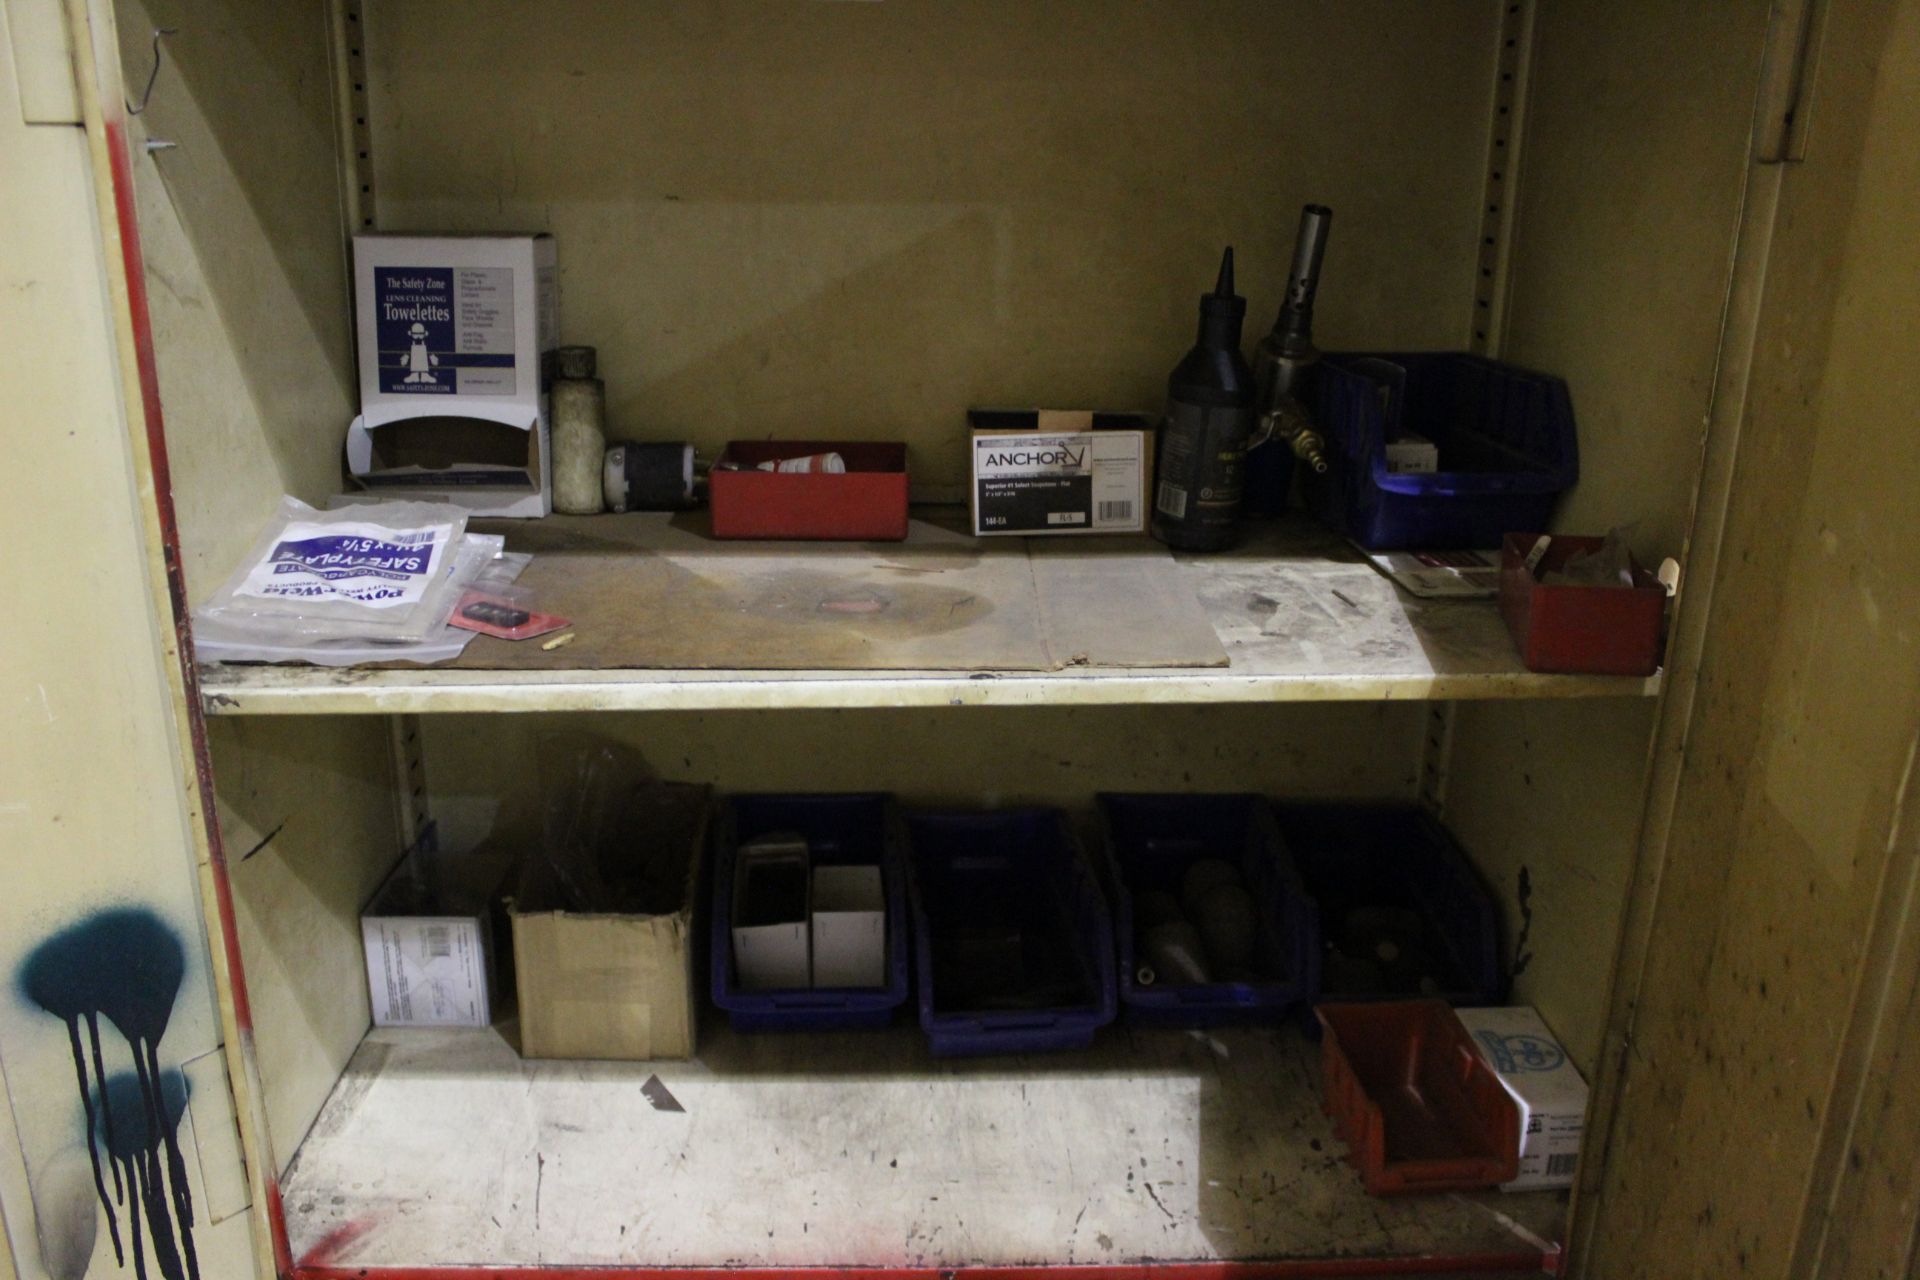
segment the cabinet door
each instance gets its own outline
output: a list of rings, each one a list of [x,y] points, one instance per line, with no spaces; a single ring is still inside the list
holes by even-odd
[[[1912,901],[1917,852],[1911,788],[1920,719],[1919,430],[1920,381],[1920,0],[1816,6],[1797,38],[1812,52],[1775,89],[1794,100],[1786,163],[1754,164],[1693,549],[1695,574],[1677,631],[1633,923],[1629,928],[1602,1097],[1604,1160],[1590,1160],[1574,1258],[1583,1276],[1905,1276],[1912,1261],[1920,1075]],[[1755,152],[1770,149],[1763,111]]]
[[[0,382],[6,481],[0,500],[6,615],[0,626],[0,1031],[0,1200],[13,1269],[24,1280],[143,1273],[158,1280],[226,1280],[255,1274],[247,1190],[222,1049],[224,1034],[201,909],[204,866],[195,835],[198,785],[184,741],[188,723],[162,564],[154,550],[154,479],[122,396],[129,324],[111,201],[97,200],[103,129],[52,120],[22,93],[15,67],[69,67],[70,49],[22,49],[24,41],[65,38],[61,5],[10,0],[0,8]]]

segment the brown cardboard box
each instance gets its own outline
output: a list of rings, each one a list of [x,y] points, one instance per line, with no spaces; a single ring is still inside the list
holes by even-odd
[[[706,788],[662,787],[682,813],[635,834],[638,847],[667,860],[681,891],[676,909],[652,914],[560,910],[554,885],[536,871],[510,906],[523,1057],[641,1060],[689,1058],[695,1049],[696,1008],[694,988],[693,915],[701,857],[706,838]]]

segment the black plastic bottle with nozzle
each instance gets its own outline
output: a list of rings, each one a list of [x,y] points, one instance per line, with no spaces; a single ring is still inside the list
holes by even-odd
[[[1232,247],[1225,250],[1214,292],[1202,297],[1197,341],[1170,376],[1168,411],[1160,430],[1152,534],[1175,549],[1202,551],[1225,550],[1237,540],[1245,474],[1246,448],[1253,429],[1254,382],[1240,347],[1246,301],[1234,292]]]

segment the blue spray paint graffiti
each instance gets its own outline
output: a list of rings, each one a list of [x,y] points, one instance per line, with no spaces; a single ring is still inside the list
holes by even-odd
[[[51,936],[28,953],[16,976],[23,997],[66,1023],[86,1126],[95,1192],[107,1218],[117,1264],[126,1265],[115,1205],[133,1197],[130,1231],[136,1276],[146,1278],[141,1226],[153,1241],[155,1262],[165,1280],[198,1280],[191,1196],[177,1132],[188,1094],[180,1073],[161,1071],[157,1047],[166,1030],[185,974],[186,950],[175,932],[148,908],[130,907],[100,911]],[[107,1076],[99,1024],[103,1017],[122,1035],[132,1056],[134,1071]],[[110,1198],[100,1158],[106,1152],[114,1188]]]

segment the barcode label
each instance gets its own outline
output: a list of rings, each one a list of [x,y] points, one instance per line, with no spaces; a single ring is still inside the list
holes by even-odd
[[[428,959],[444,959],[451,957],[451,932],[449,927],[444,925],[427,926],[423,931],[424,953]]]
[[[1187,503],[1187,490],[1164,481],[1159,484],[1155,507],[1161,512],[1175,519],[1185,518]]]
[[[1099,522],[1113,522],[1124,523],[1133,521],[1133,503],[1129,500],[1121,501],[1102,501],[1098,503],[1096,517]]]
[[[1573,1175],[1577,1164],[1578,1153],[1551,1155],[1547,1156],[1545,1173],[1547,1177],[1564,1177]]]

